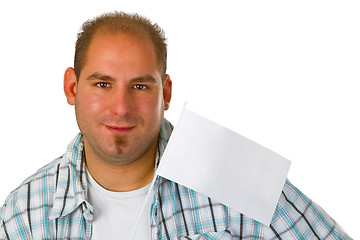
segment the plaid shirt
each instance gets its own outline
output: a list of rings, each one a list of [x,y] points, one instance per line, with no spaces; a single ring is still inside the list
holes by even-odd
[[[323,210],[287,181],[284,186],[270,226],[266,226],[235,211],[209,198],[183,186],[158,176],[154,186],[154,192],[150,215],[152,239],[352,239]],[[85,166],[82,155],[83,149],[83,139],[80,133],[70,144],[65,154],[39,170],[25,181],[10,194],[0,212],[0,239],[90,239],[92,231],[93,208],[87,200],[87,183],[85,171]],[[172,130],[171,124],[164,119],[161,129],[156,165],[164,150]]]

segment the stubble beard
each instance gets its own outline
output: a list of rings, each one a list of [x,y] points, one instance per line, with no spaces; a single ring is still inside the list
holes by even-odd
[[[126,142],[126,136],[122,135],[117,135],[113,138],[115,138],[114,140],[115,146],[117,150],[118,154],[122,154],[123,151],[122,148],[125,144]]]

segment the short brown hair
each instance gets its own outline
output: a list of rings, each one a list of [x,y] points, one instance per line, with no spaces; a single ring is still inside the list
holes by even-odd
[[[160,72],[163,80],[165,80],[167,64],[167,46],[164,32],[157,24],[153,24],[150,20],[137,14],[130,14],[116,11],[114,12],[106,13],[88,21],[84,22],[79,33],[78,32],[75,50],[74,65],[75,72],[77,79],[79,79],[81,71],[85,64],[87,51],[95,34],[100,31],[112,33],[127,33],[136,35],[140,37],[148,37],[154,44]]]

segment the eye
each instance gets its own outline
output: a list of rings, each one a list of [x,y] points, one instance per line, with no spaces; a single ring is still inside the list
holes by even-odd
[[[147,89],[147,86],[140,84],[136,84],[132,87],[139,90],[143,90]]]
[[[94,85],[100,88],[106,88],[110,86],[110,84],[106,82],[101,82],[97,83]]]

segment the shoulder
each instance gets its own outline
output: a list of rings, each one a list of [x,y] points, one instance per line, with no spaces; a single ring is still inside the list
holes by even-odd
[[[44,229],[47,229],[46,233],[53,231],[54,219],[72,212],[76,206],[76,201],[75,194],[80,193],[79,198],[83,199],[84,192],[79,177],[83,171],[82,150],[83,146],[82,141],[81,134],[78,134],[72,142],[68,146],[65,154],[51,162],[37,171],[20,184],[20,186],[10,193],[0,211],[0,239],[10,238],[15,239],[19,238],[32,239],[32,234],[42,235]]]
[[[271,234],[279,235],[290,238],[300,239],[313,237],[319,239],[350,239],[338,224],[318,205],[287,180],[284,186],[269,229],[272,233]]]
[[[14,190],[8,195],[0,212],[0,220],[8,221],[15,214],[18,212],[25,211],[27,205],[27,201],[29,197],[34,197],[41,192],[46,191],[50,192],[55,190],[56,180],[57,172],[59,172],[61,167],[65,164],[64,157],[65,156],[61,156],[38,170],[32,175],[22,182],[19,187]]]
[[[81,160],[82,146],[83,148],[82,139],[82,135],[78,134],[70,143],[67,148],[67,151],[61,156],[55,159],[43,167],[39,169],[32,175],[26,179],[21,183],[19,187],[12,191],[6,199],[3,207],[0,213],[1,218],[5,209],[15,201],[19,204],[28,197],[35,197],[45,192],[54,192],[56,189],[57,180],[61,180],[61,174],[69,168],[74,169],[79,164],[79,160]]]

